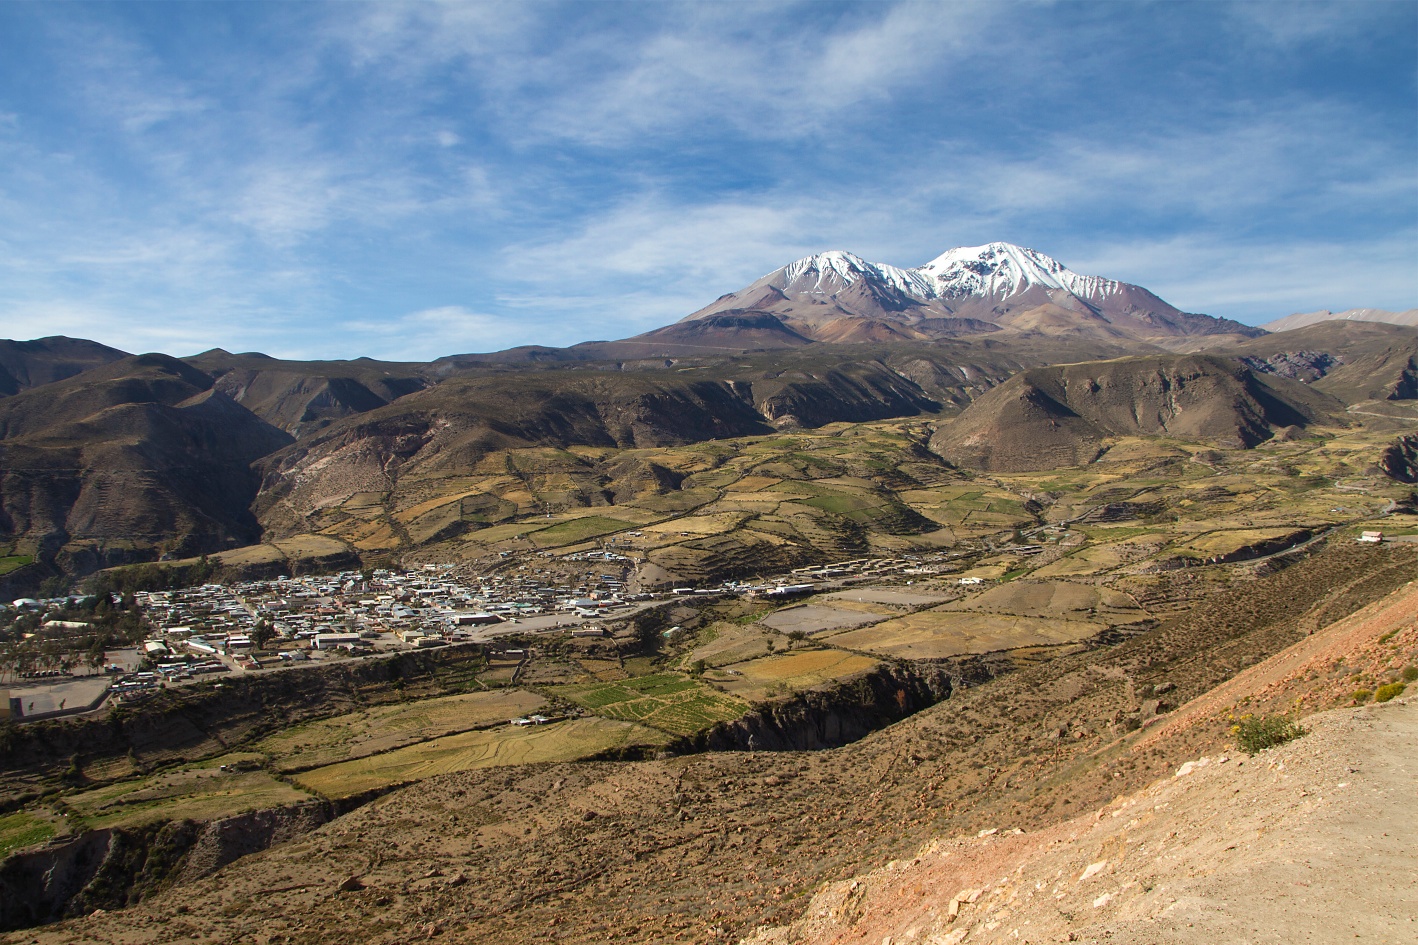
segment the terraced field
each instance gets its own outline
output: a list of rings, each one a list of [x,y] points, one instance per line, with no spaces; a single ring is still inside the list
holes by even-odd
[[[669,739],[663,732],[626,722],[597,718],[567,720],[539,726],[507,727],[451,735],[377,755],[318,768],[298,774],[294,779],[298,785],[327,798],[341,798],[388,786],[416,781],[440,774],[486,768],[574,760],[630,745],[665,745]]]
[[[1077,642],[1097,635],[1105,629],[1105,624],[1092,621],[948,611],[937,609],[888,620],[868,627],[822,636],[825,644],[886,656],[910,659],[936,659],[967,654],[976,654],[1027,647],[1056,645]]]
[[[660,673],[620,681],[556,687],[553,692],[603,717],[641,723],[675,735],[690,735],[720,721],[730,721],[743,715],[748,707],[744,702],[717,692],[693,678],[673,673]]]
[[[309,800],[310,795],[257,767],[264,759],[261,755],[241,751],[147,777],[126,781],[67,796],[65,802],[90,828],[133,827],[157,821],[189,819],[200,821]]]
[[[813,688],[861,673],[878,665],[878,661],[869,657],[832,649],[813,649],[793,652],[730,665],[712,676],[716,685],[738,697],[750,701],[760,701],[788,692]]]
[[[544,697],[525,690],[508,689],[435,698],[404,704],[387,705],[299,725],[258,742],[253,748],[267,756],[278,771],[291,772],[383,752],[411,743],[493,724],[535,712],[546,704]]]
[[[49,820],[24,810],[20,810],[0,816],[0,859],[11,850],[42,842],[55,834],[54,824]]]

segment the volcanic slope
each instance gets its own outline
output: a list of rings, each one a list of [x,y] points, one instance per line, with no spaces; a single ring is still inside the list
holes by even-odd
[[[955,419],[940,426],[931,447],[953,463],[1003,473],[1086,465],[1100,455],[1109,436],[1160,435],[1230,447],[1250,447],[1272,437],[1278,429],[1319,423],[1344,425],[1343,404],[1296,381],[1256,372],[1236,361],[1212,356],[1187,355],[1133,358],[1032,369],[1020,374],[981,397]]]
[[[152,560],[161,552],[193,554],[249,543],[259,537],[259,527],[249,509],[259,482],[249,463],[289,443],[290,438],[212,388],[211,377],[176,359],[154,354],[128,358],[0,401],[0,541],[70,573],[137,560]]]
[[[1156,716],[1155,690],[1182,704],[1304,637],[1303,627],[1321,612],[1338,618],[1380,599],[1418,576],[1418,548],[1357,546],[1347,541],[1276,572],[1275,565],[1228,570],[1232,585],[1161,628],[1109,648],[1091,649],[997,677],[849,746],[819,753],[711,753],[650,762],[558,764],[442,775],[382,799],[289,844],[265,851],[127,910],[30,930],[10,941],[120,943],[217,942],[261,936],[280,941],[393,943],[429,936],[478,943],[731,941],[761,925],[794,920],[822,882],[843,879],[913,853],[933,837],[1015,825],[1032,833],[1143,787],[1224,739],[1224,719],[1154,743],[1131,728]],[[1397,640],[1396,658],[1414,659],[1411,631]]]
[[[1261,328],[1271,332],[1284,332],[1330,321],[1357,322],[1372,322],[1385,323],[1410,327],[1418,327],[1418,309],[1410,309],[1399,312],[1370,308],[1358,308],[1335,313],[1328,310],[1305,313],[1297,313],[1263,324]]]

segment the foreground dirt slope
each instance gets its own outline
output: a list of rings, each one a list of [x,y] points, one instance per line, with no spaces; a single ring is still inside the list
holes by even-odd
[[[792,922],[821,886],[908,856],[932,839],[1003,826],[1037,832],[1167,776],[1184,760],[1212,752],[1222,734],[1201,725],[1132,751],[1159,707],[1153,691],[1184,703],[1331,622],[1392,593],[1418,576],[1415,548],[1342,544],[1276,573],[1246,577],[1170,624],[1121,644],[1019,669],[844,748],[814,753],[715,753],[643,763],[566,764],[472,772],[434,778],[363,808],[296,841],[238,861],[213,876],[177,888],[132,909],[16,934],[12,942],[330,942],[400,943],[428,937],[479,943],[734,941],[756,927]]]
[[[1251,757],[1224,747],[1224,728],[1237,716],[1335,705],[1362,682],[1392,679],[1418,656],[1418,585],[1412,584],[1302,639],[1190,702],[1130,743],[1133,754],[1183,743],[1221,745],[1220,752],[1188,762],[1141,792],[1120,796],[1097,811],[1036,832],[994,827],[979,836],[931,842],[916,857],[819,891],[801,919],[787,926],[762,930],[747,941],[753,945],[833,945],[885,941],[931,945],[985,942],[1107,941],[1111,943],[1271,942],[1406,941],[1418,940],[1418,877],[1412,862],[1418,843],[1418,701],[1406,699],[1309,715],[1306,737]]]
[[[753,945],[899,942],[938,945],[1072,941],[1133,945],[1181,943],[1411,942],[1418,939],[1418,879],[1412,853],[1418,846],[1418,820],[1413,816],[1418,760],[1418,701],[1399,700],[1378,706],[1336,710],[1310,717],[1308,736],[1248,759],[1243,753],[1207,757],[1182,765],[1172,777],[1072,821],[1032,834],[1003,833],[931,844],[916,857],[832,887],[815,896],[805,917],[789,927],[760,932],[747,941]]]

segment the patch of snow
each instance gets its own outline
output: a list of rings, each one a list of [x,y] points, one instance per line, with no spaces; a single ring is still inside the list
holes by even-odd
[[[954,248],[914,271],[931,279],[939,296],[979,295],[1008,298],[1036,286],[1046,289],[1062,289],[1080,297],[1099,298],[1122,291],[1123,284],[1103,277],[1081,275],[1072,271],[1056,260],[1034,250],[996,241],[982,246]]]

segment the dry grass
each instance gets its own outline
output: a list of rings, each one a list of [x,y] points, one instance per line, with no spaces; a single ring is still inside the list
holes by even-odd
[[[68,796],[64,801],[92,828],[133,827],[156,821],[188,819],[201,821],[309,800],[308,794],[275,778],[264,770],[220,770],[221,765],[242,765],[259,764],[263,756],[242,751],[141,779],[124,782]]]
[[[975,654],[1033,646],[1073,643],[1094,636],[1104,629],[1104,624],[1090,621],[1027,617],[932,610],[893,619],[868,627],[830,635],[826,639],[833,645],[882,655],[918,659],[932,659],[967,654]]]
[[[392,785],[416,781],[436,775],[476,769],[574,760],[628,745],[661,745],[669,739],[662,733],[626,722],[595,718],[570,720],[541,726],[500,728],[452,735],[381,754],[322,767],[299,774],[294,780],[302,786],[327,798],[344,797]]]
[[[866,671],[877,665],[878,661],[868,657],[833,649],[813,649],[767,657],[726,667],[739,675],[715,674],[715,684],[741,698],[751,701],[759,701],[786,691],[813,688]]]

